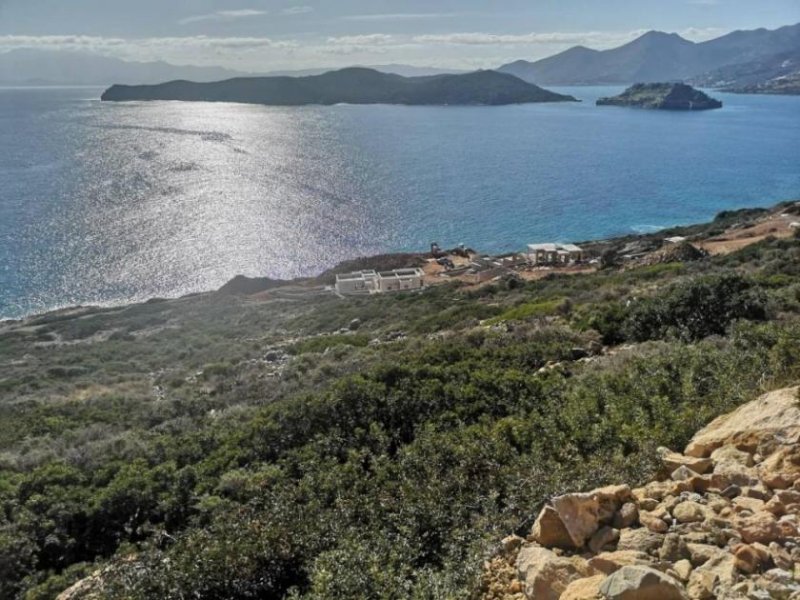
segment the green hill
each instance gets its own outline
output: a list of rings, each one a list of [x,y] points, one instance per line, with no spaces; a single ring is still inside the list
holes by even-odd
[[[630,107],[650,109],[695,111],[722,108],[722,102],[712,98],[702,92],[684,84],[676,83],[664,83],[644,84],[640,83],[632,86],[618,96],[596,100],[598,106],[613,106]]]

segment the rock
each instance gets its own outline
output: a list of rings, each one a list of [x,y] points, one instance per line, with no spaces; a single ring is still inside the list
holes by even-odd
[[[354,331],[360,328],[362,322],[359,318],[355,318],[349,322],[348,328],[352,331]]]
[[[678,579],[685,583],[688,581],[693,569],[691,562],[688,560],[684,559],[678,561],[673,564],[673,569]]]
[[[718,582],[718,576],[710,571],[707,570],[703,571],[694,571],[691,575],[687,587],[687,594],[691,600],[711,600],[715,598],[714,590]]]
[[[663,543],[659,551],[659,556],[663,561],[674,562],[690,558],[691,554],[683,539],[676,533],[670,533],[665,536]]]
[[[713,545],[697,543],[687,543],[687,548],[690,554],[690,560],[695,567],[701,566],[724,553],[723,550]]]
[[[788,551],[778,544],[774,542],[769,545],[770,557],[775,567],[786,570],[790,570],[794,568],[795,562]]]
[[[592,494],[577,493],[575,494],[567,494],[553,498],[552,505],[563,523],[575,547],[580,548],[584,546],[586,542],[599,527],[599,502],[596,496]]]
[[[519,536],[515,535],[510,535],[505,538],[501,541],[501,545],[503,553],[507,556],[510,556],[517,552],[523,544],[525,540]]]
[[[620,550],[613,552],[606,552],[589,559],[588,563],[591,568],[604,574],[609,575],[623,567],[634,565],[653,566],[653,561],[649,555],[643,552],[631,550]]]
[[[696,502],[687,501],[679,504],[673,509],[672,514],[679,523],[685,523],[700,522],[705,519],[704,507]]]
[[[751,516],[738,518],[736,523],[736,527],[745,543],[759,542],[767,544],[773,541],[777,541],[783,537],[782,532],[774,515],[766,511],[762,511]]]
[[[683,83],[637,83],[627,89],[621,94],[613,97],[601,98],[596,101],[597,106],[618,106],[665,110],[684,110],[688,111],[717,109],[722,107],[722,102],[710,97],[703,92]]]
[[[692,479],[698,475],[686,466],[682,465],[672,472],[670,477],[674,481],[687,481]]]
[[[798,387],[792,387],[768,393],[730,413],[714,420],[706,427],[695,434],[686,449],[685,455],[701,458],[709,457],[713,451],[725,445],[732,445],[740,449],[755,452],[764,439],[779,439],[785,444],[797,443],[800,439],[800,406],[797,402]]]
[[[765,509],[765,501],[744,496],[733,499],[732,505],[735,513],[740,513],[744,511],[748,511],[752,514],[753,513],[760,512]]]
[[[758,473],[764,484],[773,489],[787,489],[792,487],[796,481],[800,480],[800,443],[795,445],[783,447],[773,454],[765,459],[758,467]]]
[[[759,482],[758,475],[755,469],[751,467],[747,467],[737,462],[730,461],[717,463],[714,468],[711,482],[714,487],[723,488],[732,484],[742,486],[752,486]]]
[[[588,566],[582,559],[576,557],[572,559],[558,556],[550,550],[536,546],[529,546],[522,549],[518,555],[516,565],[518,577],[522,582],[526,597],[544,600],[558,600],[569,584],[576,580],[592,575]]]
[[[663,535],[653,532],[646,528],[640,528],[638,529],[625,529],[620,532],[620,540],[617,546],[617,550],[631,550],[648,553],[648,554],[655,553],[661,546],[663,542]]]
[[[665,533],[668,531],[669,527],[666,522],[654,514],[644,511],[639,514],[639,520],[641,524],[651,531],[658,533]]]
[[[597,501],[599,506],[598,511],[598,522],[606,524],[611,523],[615,514],[623,504],[633,499],[633,496],[630,487],[626,485],[621,485],[617,486],[609,486],[594,490],[590,493]]]
[[[742,491],[741,487],[737,485],[728,485],[722,492],[722,496],[726,498],[731,499],[741,495]]]
[[[595,533],[590,540],[588,546],[591,551],[596,554],[600,553],[606,546],[619,540],[620,534],[620,530],[605,526],[604,526]]]
[[[610,600],[684,600],[688,598],[679,581],[654,569],[643,566],[626,566],[606,578],[600,587],[601,593]]]
[[[674,452],[662,447],[657,450],[659,457],[667,470],[670,474],[680,467],[684,466],[698,474],[702,475],[710,471],[713,465],[712,459],[706,458],[700,458],[687,456]]]
[[[734,446],[730,445],[726,445],[714,450],[711,454],[711,460],[716,464],[726,462],[734,462],[746,467],[751,467],[754,465],[754,461],[753,457],[750,453],[740,450]]]
[[[753,547],[746,544],[740,544],[734,549],[735,565],[737,569],[744,573],[751,574],[757,571],[762,565],[762,558],[758,552]]]
[[[623,505],[615,515],[613,521],[613,526],[619,530],[635,525],[639,519],[639,510],[635,503],[631,502],[628,502]]]
[[[596,600],[600,598],[600,586],[607,576],[604,575],[598,575],[591,577],[577,580],[569,584],[560,597],[560,600]]]
[[[533,540],[545,547],[550,548],[575,548],[574,543],[565,526],[555,509],[550,506],[545,506],[540,513],[533,526],[532,535]]]

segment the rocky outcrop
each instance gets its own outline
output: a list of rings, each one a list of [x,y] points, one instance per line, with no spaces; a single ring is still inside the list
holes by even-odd
[[[554,497],[540,512],[527,540],[514,536],[503,541],[504,551],[486,564],[483,600],[604,600],[668,599],[672,600],[800,598],[800,404],[796,387],[770,393],[715,421],[697,433],[683,453],[659,449],[663,469],[659,478],[637,489],[622,485]]]
[[[676,110],[695,111],[722,108],[722,102],[712,98],[702,92],[682,83],[640,83],[632,86],[619,95],[614,97],[600,98],[597,102],[597,106],[615,106],[667,110]]]

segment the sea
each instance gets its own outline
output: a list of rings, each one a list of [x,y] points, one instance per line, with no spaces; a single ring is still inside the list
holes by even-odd
[[[620,92],[621,88],[558,88],[583,102],[486,107],[339,106],[287,108],[232,104],[166,102],[113,104],[99,102],[100,88],[0,88],[0,318],[14,318],[71,305],[116,304],[216,289],[237,274],[286,278],[315,275],[345,259],[385,252],[425,250],[434,241],[445,247],[463,243],[482,252],[495,253],[523,249],[527,243],[594,239],[708,220],[721,210],[772,204],[800,197],[800,98],[712,93],[726,104],[722,110],[693,113],[665,112],[594,106],[595,98]]]

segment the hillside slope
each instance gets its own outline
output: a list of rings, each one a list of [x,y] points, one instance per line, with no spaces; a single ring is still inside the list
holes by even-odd
[[[579,85],[628,84],[639,82],[682,81],[725,66],[745,63],[787,52],[800,51],[800,23],[772,31],[761,29],[750,31],[737,31],[707,42],[695,43],[682,38],[678,35],[652,31],[631,42],[620,47],[602,51],[591,50],[583,47],[576,47],[559,54],[534,62],[518,61],[501,66],[498,70],[541,85]]]
[[[585,245],[608,266],[581,275],[550,271],[532,282],[511,276],[479,287],[444,282],[417,293],[339,298],[310,281],[250,286],[240,280],[220,292],[121,307],[76,307],[0,326],[0,598],[51,599],[83,579],[71,599],[195,598],[237,600],[286,597],[307,600],[367,598],[464,598],[479,590],[483,563],[500,539],[514,531],[527,535],[544,501],[568,490],[589,490],[622,480],[633,485],[652,480],[659,467],[657,447],[683,448],[704,425],[766,391],[800,382],[800,238],[768,236],[729,254],[672,253],[666,238],[681,235],[697,246],[800,211],[799,205],[788,203],[772,209],[724,213],[708,224]],[[647,261],[616,263],[635,246],[664,253]]]

